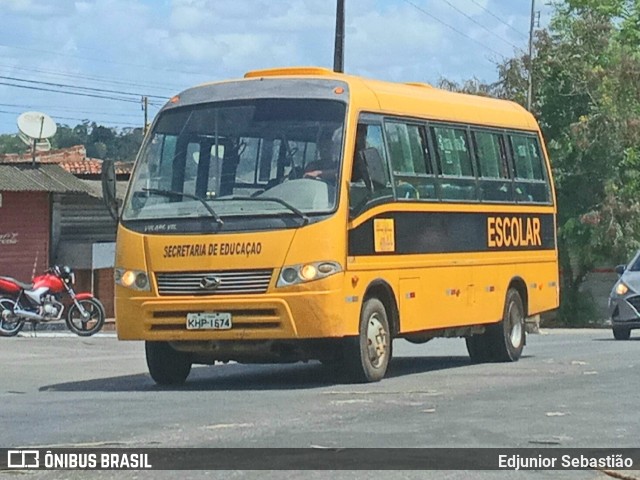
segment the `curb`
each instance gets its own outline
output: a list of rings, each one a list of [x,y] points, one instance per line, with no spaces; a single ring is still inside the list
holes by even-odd
[[[35,323],[35,331],[36,333],[43,332],[59,332],[68,330],[65,321],[57,321],[55,322],[51,322]],[[100,332],[115,332],[115,318],[107,318]],[[32,333],[34,330],[34,324],[27,321],[22,331],[25,333]]]

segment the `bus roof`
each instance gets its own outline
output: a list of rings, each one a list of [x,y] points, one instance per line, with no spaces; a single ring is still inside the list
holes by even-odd
[[[326,68],[309,66],[311,67],[290,67],[248,71],[240,82],[260,80],[264,78],[338,80],[347,84],[351,106],[362,112],[393,114],[402,116],[516,129],[539,130],[536,120],[526,109],[514,102],[510,101],[474,95],[457,93],[437,88],[425,83],[398,83],[376,80],[335,72]],[[208,83],[195,88],[210,87],[216,84]]]
[[[437,88],[425,83],[412,82],[406,83],[398,83],[376,80],[340,73],[321,67],[288,67],[251,71],[245,74],[245,78],[284,77],[297,77],[304,76],[340,79],[349,85],[351,96],[357,95],[358,90],[368,89],[376,96],[379,104],[369,107],[362,105],[362,110],[368,110],[373,107],[384,112],[439,120],[454,121],[511,128],[538,129],[537,123],[532,115],[521,106],[514,102],[487,97],[453,92]]]

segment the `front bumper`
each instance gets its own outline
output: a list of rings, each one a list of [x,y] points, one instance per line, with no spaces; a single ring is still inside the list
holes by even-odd
[[[625,296],[610,296],[608,301],[609,311],[609,315],[613,326],[623,326],[631,328],[640,328],[640,295],[635,293]]]
[[[358,317],[350,321],[345,314],[345,300],[340,289],[297,292],[236,297],[124,297],[116,296],[116,323],[118,338],[124,340],[173,341],[197,341],[301,339],[339,337],[356,334],[358,329]],[[232,328],[228,330],[188,330],[186,324],[187,313],[222,312],[231,314]]]

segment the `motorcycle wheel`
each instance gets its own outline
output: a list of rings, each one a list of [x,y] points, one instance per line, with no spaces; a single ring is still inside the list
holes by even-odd
[[[104,324],[105,320],[105,311],[100,301],[94,298],[89,298],[76,301],[81,304],[88,316],[84,317],[75,303],[71,305],[67,313],[66,324],[70,331],[80,336],[90,336],[100,331]]]
[[[6,319],[2,312],[10,309],[12,312],[17,302],[9,298],[0,298],[0,336],[4,336],[8,337],[15,336],[24,328],[25,321],[10,315]]]

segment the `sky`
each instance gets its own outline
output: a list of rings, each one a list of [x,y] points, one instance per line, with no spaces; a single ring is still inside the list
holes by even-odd
[[[199,83],[242,77],[249,70],[285,66],[310,65],[333,68],[336,0],[0,0],[2,31],[0,35],[0,134],[17,134],[16,119],[24,111],[44,111],[59,124],[74,126],[87,119],[108,127],[127,128],[143,126],[144,120],[141,98],[148,97],[150,120],[170,96]],[[460,82],[473,77],[486,82],[497,80],[496,63],[527,50],[531,0],[345,0],[345,72],[390,81],[436,83],[441,77]],[[540,11],[540,26],[547,25],[551,11],[544,0],[536,0],[536,11]]]

